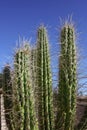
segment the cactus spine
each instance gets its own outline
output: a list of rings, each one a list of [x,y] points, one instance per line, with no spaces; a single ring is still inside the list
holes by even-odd
[[[5,115],[7,126],[10,130],[12,130],[12,108],[13,104],[12,99],[12,92],[13,94],[12,89],[11,76],[10,67],[8,63],[4,68],[3,73],[3,88],[4,96],[3,94],[4,98],[4,103],[5,111]]]
[[[33,90],[31,86],[31,79],[30,77],[31,73],[29,68],[30,66],[30,51],[29,46],[28,44],[24,44],[23,47],[18,50],[18,52],[16,52],[15,59],[15,79],[14,77],[15,83],[14,82],[16,89],[14,91],[14,98],[17,105],[16,106],[14,102],[14,113],[17,115],[19,115],[15,118],[14,116],[15,128],[15,129],[24,130],[37,130],[38,128],[35,115],[34,105]],[[15,100],[15,96],[17,97]],[[19,128],[16,128],[17,127],[19,126]]]
[[[76,108],[76,88],[77,84],[76,75],[76,55],[75,38],[75,32],[74,27],[70,24],[65,24],[61,31],[61,49],[59,65],[59,89],[58,98],[60,99],[58,99],[60,111],[60,117],[62,117],[62,122],[63,120],[62,124],[59,124],[61,125],[57,127],[64,129],[62,130],[73,130],[74,128],[74,124]]]
[[[52,85],[52,78],[51,74],[50,61],[49,46],[47,34],[46,28],[44,26],[40,26],[42,27],[39,27],[38,32],[37,49],[37,79],[38,95],[38,116],[39,126],[39,130],[53,130],[53,109],[52,111],[53,106],[53,102]]]

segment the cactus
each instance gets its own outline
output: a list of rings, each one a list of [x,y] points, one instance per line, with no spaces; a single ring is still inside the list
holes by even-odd
[[[8,63],[4,68],[3,73],[3,85],[4,99],[5,115],[7,126],[10,130],[14,129],[12,127],[12,108],[13,104],[12,99],[12,92],[13,94],[12,89],[11,76],[10,67]]]
[[[37,68],[36,61],[37,57],[36,52],[37,51],[36,47],[32,47],[31,50],[31,72],[32,82],[32,86],[34,90],[35,106],[36,116],[37,118],[38,116],[38,100],[37,96],[38,98],[37,91],[37,87],[36,83],[37,85],[36,78],[36,74]]]
[[[15,129],[24,130],[38,130],[37,122],[36,119],[35,114],[34,105],[33,90],[31,86],[31,80],[30,76],[31,74],[30,70],[31,71],[29,67],[30,67],[30,51],[29,46],[28,44],[24,44],[22,48],[21,48],[16,52],[15,59],[15,68],[14,72],[15,72],[14,78],[15,82],[14,83],[16,88],[14,88],[14,113],[15,113],[14,118],[14,125]],[[15,104],[15,102],[16,102],[18,103]],[[16,99],[15,97],[16,95]],[[16,114],[16,118],[15,116]]]
[[[38,95],[38,118],[39,126],[39,130],[53,130],[53,102],[52,85],[52,78],[51,74],[50,61],[49,46],[47,34],[46,28],[44,26],[40,26],[38,30],[37,48],[37,77],[36,81],[37,79]]]
[[[32,87],[34,88],[34,92],[35,92],[36,86],[36,48],[34,47],[32,47],[31,52],[31,71],[32,83]]]
[[[77,85],[76,72],[76,54],[75,37],[75,30],[73,26],[73,25],[67,23],[67,24],[64,25],[61,31],[61,50],[59,62],[59,86],[58,97],[59,109],[60,109],[59,111],[60,115],[59,113],[59,118],[63,118],[62,119],[61,125],[59,122],[58,128],[62,128],[64,130],[74,130],[75,113],[76,111],[76,89]]]

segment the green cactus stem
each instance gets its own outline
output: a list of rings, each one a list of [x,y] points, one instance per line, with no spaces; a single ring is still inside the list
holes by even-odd
[[[64,25],[61,31],[61,49],[59,63],[59,83],[58,100],[60,112],[59,118],[63,117],[62,118],[63,122],[62,123],[58,125],[58,127],[63,129],[64,130],[74,130],[74,125],[76,109],[76,89],[77,85],[76,70],[76,53],[75,36],[75,31],[73,25],[67,23],[67,24]]]
[[[12,125],[12,109],[13,105],[12,96],[13,93],[12,88],[11,76],[11,72],[9,64],[8,64],[4,67],[3,72],[3,91],[4,95],[2,96],[4,96],[4,100],[5,114],[6,121],[8,129],[13,130]]]
[[[52,78],[50,65],[50,61],[49,46],[47,32],[45,27],[44,26],[40,26],[38,30],[37,48],[37,79],[38,95],[38,118],[39,126],[39,130],[53,130],[53,101],[52,84]]]
[[[14,92],[14,96],[18,97],[15,100],[15,101],[17,105],[16,106],[14,102],[14,113],[17,115],[15,119],[14,117],[15,126],[15,129],[24,130],[38,130],[38,125],[36,120],[34,103],[33,89],[31,85],[31,81],[30,74],[31,76],[30,61],[30,48],[28,44],[24,44],[16,53],[15,58],[15,72],[14,81],[15,81],[14,83],[16,87],[15,91]],[[19,128],[16,128],[17,127],[19,126]]]

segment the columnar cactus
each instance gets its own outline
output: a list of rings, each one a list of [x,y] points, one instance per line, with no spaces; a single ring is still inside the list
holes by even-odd
[[[52,85],[52,78],[51,74],[50,61],[49,46],[47,34],[46,28],[44,26],[40,26],[42,27],[39,27],[38,31],[37,48],[37,79],[38,95],[38,118],[39,126],[39,130],[53,130],[53,102]]]
[[[76,109],[76,89],[77,85],[76,72],[76,54],[75,37],[75,31],[73,25],[67,23],[67,24],[64,25],[61,31],[61,49],[59,63],[59,83],[58,100],[60,112],[58,113],[60,113],[59,117],[61,121],[58,125],[58,129],[59,128],[63,130],[73,130],[74,128],[75,115]]]
[[[12,98],[12,92],[13,94],[12,89],[11,76],[10,67],[8,63],[4,68],[3,73],[3,89],[4,103],[5,111],[5,115],[7,126],[10,130],[12,130],[12,105],[13,107],[12,103],[13,105]]]
[[[38,89],[36,83],[37,85],[36,79],[37,75],[36,77],[37,65],[36,64],[37,58],[36,51],[37,51],[36,47],[32,47],[34,48],[31,48],[31,74],[32,82],[32,86],[34,90],[35,106],[36,116],[38,116],[38,97],[37,99],[38,95],[37,90]]]
[[[30,79],[31,72],[29,66],[30,68],[30,51],[29,46],[28,44],[24,44],[22,48],[21,48],[16,52],[15,59],[15,66],[14,73],[15,71],[14,80],[14,84],[16,88],[14,88],[14,111],[13,109],[14,117],[14,125],[15,129],[24,130],[37,130],[38,128],[38,126],[36,120],[35,114],[34,105],[33,90],[31,86],[31,77]]]
[[[36,57],[37,59],[36,52],[36,48],[35,47],[31,49],[31,57],[30,55],[31,59],[31,71],[32,75],[31,73],[32,82],[32,86],[34,89],[35,91],[36,87],[36,68],[37,70],[36,65]]]

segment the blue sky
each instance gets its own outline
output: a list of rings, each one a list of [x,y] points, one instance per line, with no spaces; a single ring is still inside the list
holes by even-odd
[[[0,70],[2,69],[3,65],[7,62],[11,62],[11,58],[13,54],[14,49],[16,45],[19,35],[26,38],[31,39],[31,43],[34,43],[36,40],[36,31],[38,26],[42,23],[44,23],[48,28],[49,36],[52,47],[53,47],[55,48],[57,41],[58,43],[59,31],[60,22],[59,17],[60,17],[63,19],[67,18],[67,16],[73,14],[73,20],[75,23],[77,30],[77,31],[79,34],[78,39],[78,43],[79,49],[83,50],[85,50],[81,53],[86,54],[87,45],[86,47],[87,41],[87,0],[44,0],[0,0]]]

